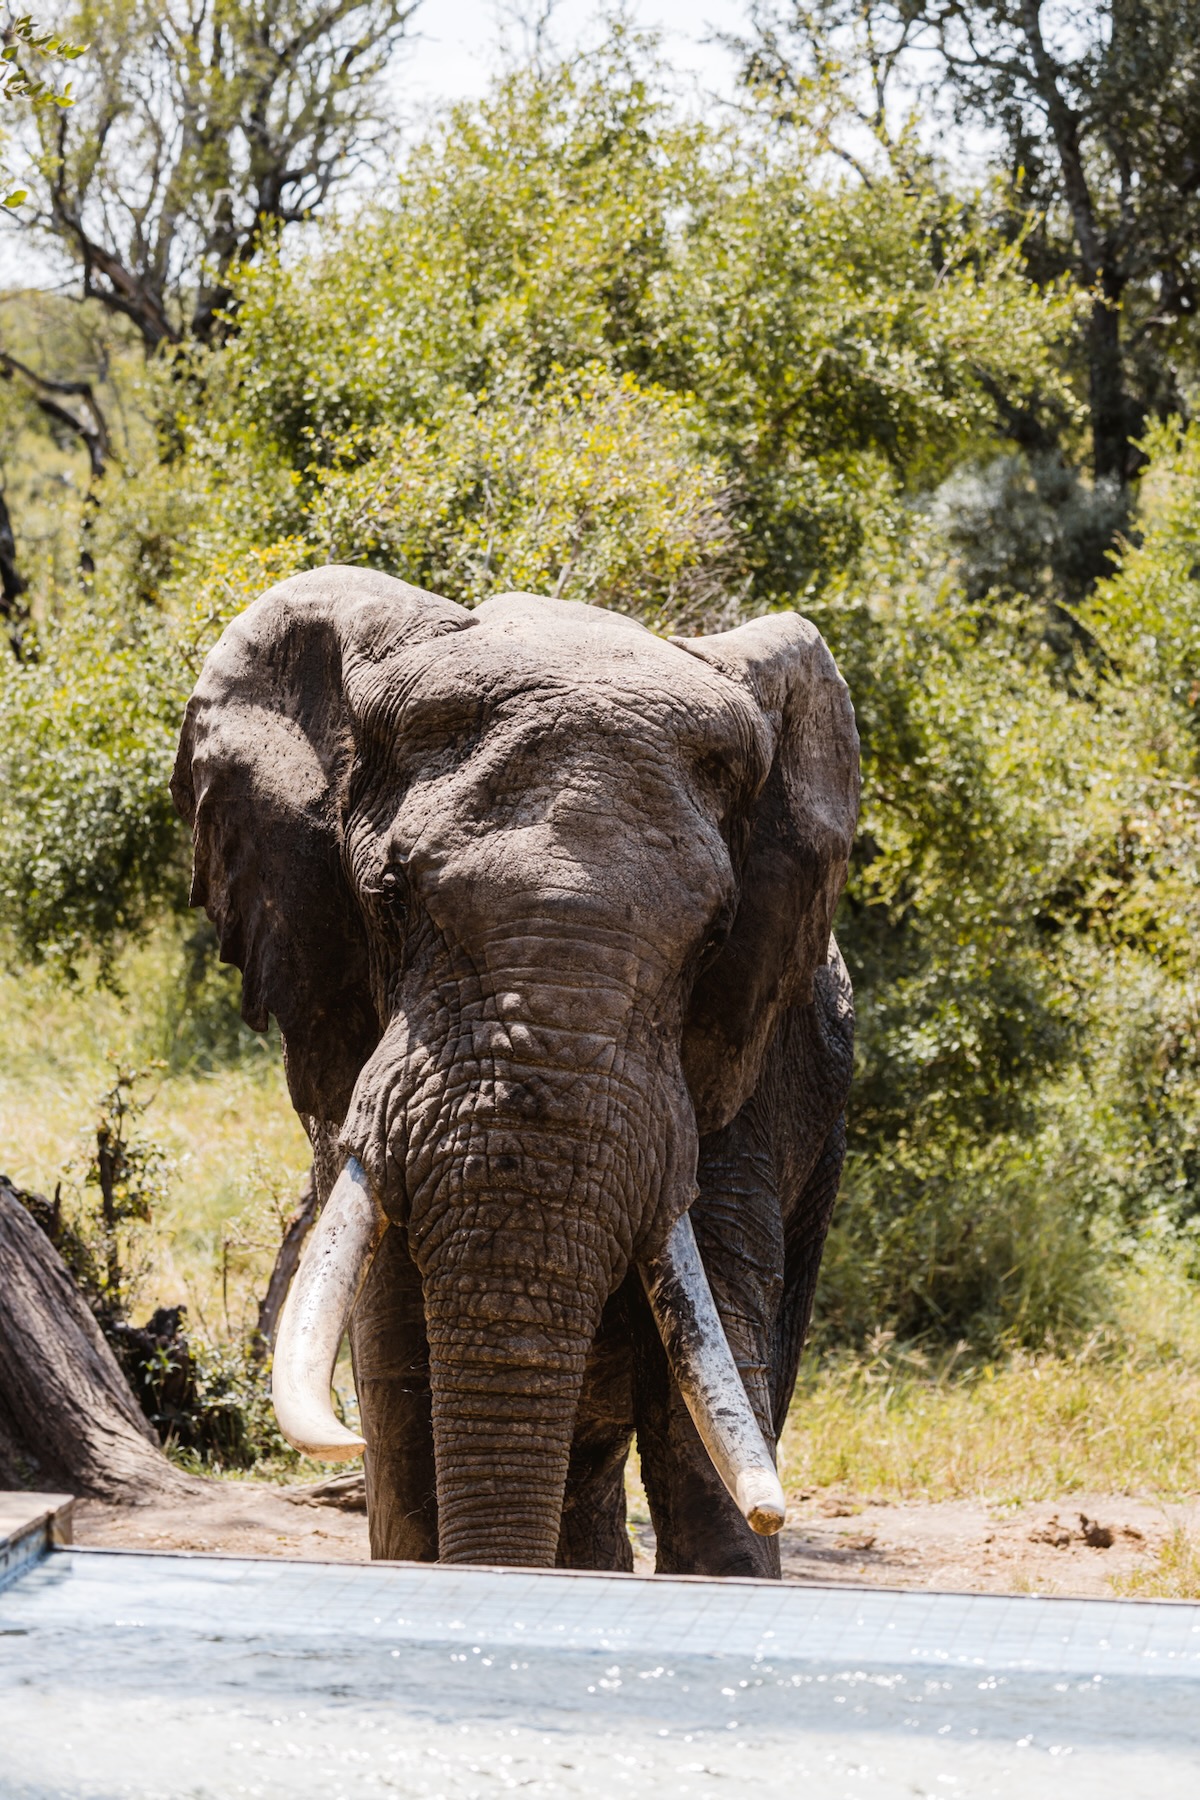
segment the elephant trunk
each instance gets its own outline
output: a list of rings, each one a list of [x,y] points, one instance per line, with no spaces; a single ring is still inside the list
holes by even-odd
[[[437,1475],[440,1561],[549,1567],[555,1562],[570,1450],[593,1321],[557,1326],[521,1318],[510,1289],[508,1318],[497,1317],[505,1296],[495,1290],[474,1293],[463,1320],[461,1286],[436,1280],[425,1283],[434,1440]]]

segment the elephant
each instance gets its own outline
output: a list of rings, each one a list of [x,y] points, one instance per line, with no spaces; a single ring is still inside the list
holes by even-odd
[[[630,1571],[623,1470],[635,1435],[663,1572],[778,1578],[783,1500],[775,1465],[843,1160],[854,1034],[851,986],[831,930],[857,824],[859,743],[848,689],[815,626],[793,612],[770,613],[708,636],[664,637],[614,609],[512,592],[468,609],[374,569],[331,565],[283,580],[230,622],[206,660],[185,713],[171,793],[194,838],[193,904],[206,908],[225,960],[241,969],[243,1018],[260,1032],[278,1020],[290,1098],[310,1137],[324,1209],[287,1302],[273,1361],[276,1411],[294,1443],[335,1458],[363,1449],[371,1555],[375,1558]],[[363,1436],[334,1419],[329,1395],[334,1359],[348,1327]]]

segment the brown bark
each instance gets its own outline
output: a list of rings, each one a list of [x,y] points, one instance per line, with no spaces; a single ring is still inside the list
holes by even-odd
[[[1043,0],[1023,0],[1020,15],[1029,54],[1033,89],[1041,101],[1062,172],[1063,187],[1080,256],[1082,284],[1094,293],[1087,337],[1094,473],[1097,479],[1114,478],[1124,485],[1136,472],[1139,459],[1131,444],[1145,424],[1142,412],[1128,394],[1121,331],[1120,303],[1126,282],[1117,248],[1101,229],[1085,163],[1080,115],[1063,92],[1062,69],[1048,48],[1042,30]]]
[[[194,1490],[197,1485],[162,1455],[117,1362],[58,1253],[7,1183],[0,1177],[0,1486],[54,1488],[113,1501],[134,1502],[153,1495]]]
[[[7,619],[23,617],[26,610],[19,604],[28,584],[17,568],[15,538],[6,499],[0,491],[0,612]]]
[[[0,619],[5,620],[10,646],[19,661],[23,654],[24,631],[29,617],[28,607],[23,598],[29,585],[18,569],[15,536],[5,495],[0,491]]]

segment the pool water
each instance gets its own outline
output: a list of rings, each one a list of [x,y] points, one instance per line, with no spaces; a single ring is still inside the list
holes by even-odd
[[[813,1800],[1001,1796],[1008,1800],[1196,1799],[1200,1792],[1200,1605],[940,1594],[398,1565],[345,1565],[51,1548],[0,1586],[0,1798],[12,1800],[194,1800],[489,1796],[510,1791],[532,1796],[813,1796]]]

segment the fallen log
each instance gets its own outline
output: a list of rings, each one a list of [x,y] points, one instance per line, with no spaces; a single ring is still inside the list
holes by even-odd
[[[329,1478],[313,1484],[283,1488],[283,1496],[293,1504],[331,1507],[348,1512],[367,1513],[365,1475],[360,1470]]]
[[[196,1492],[200,1485],[164,1457],[117,1361],[58,1252],[4,1177],[0,1177],[0,1488],[53,1488],[126,1504],[166,1494]]]

